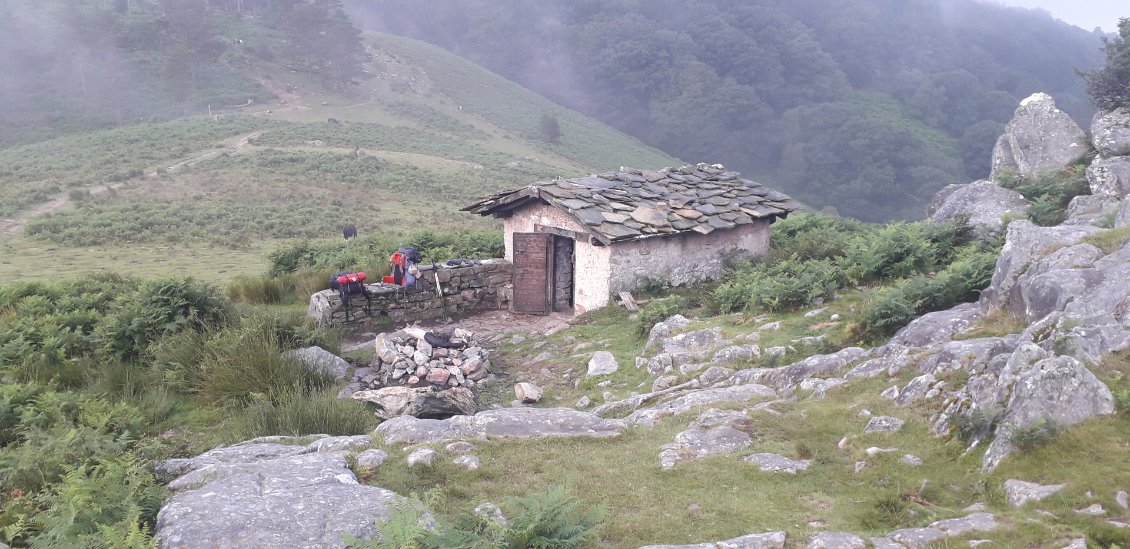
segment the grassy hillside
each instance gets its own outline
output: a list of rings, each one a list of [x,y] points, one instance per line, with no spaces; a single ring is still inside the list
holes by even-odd
[[[328,95],[311,77],[245,54],[231,63],[281,99],[271,104],[259,104],[198,117],[64,137],[0,151],[0,273],[0,281],[20,280],[48,269],[80,274],[127,265],[154,273],[189,272],[212,280],[263,270],[263,253],[292,238],[336,239],[342,224],[357,224],[361,234],[402,235],[421,229],[492,228],[493,224],[456,211],[475,197],[542,179],[615,169],[622,165],[656,168],[680,162],[604,125],[552,103],[531,92],[431,45],[374,33],[366,37],[369,78],[343,95]],[[545,116],[556,120],[561,131],[556,143],[544,138],[540,123]]]

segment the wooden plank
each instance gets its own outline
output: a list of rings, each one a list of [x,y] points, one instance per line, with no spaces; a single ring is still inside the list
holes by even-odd
[[[623,306],[624,306],[630,311],[635,312],[639,310],[639,306],[635,301],[631,293],[627,291],[619,292],[619,297],[621,298]]]
[[[512,302],[513,312],[544,315],[551,312],[553,259],[553,241],[554,235],[545,233],[513,233],[514,258],[512,270],[512,277],[514,294]]]

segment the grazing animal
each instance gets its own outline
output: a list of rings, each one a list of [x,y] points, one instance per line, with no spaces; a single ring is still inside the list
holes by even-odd
[[[357,229],[353,224],[348,224],[343,227],[343,237],[347,240],[353,238],[357,236]]]

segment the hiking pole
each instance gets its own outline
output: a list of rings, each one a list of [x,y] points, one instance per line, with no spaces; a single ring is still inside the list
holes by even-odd
[[[438,275],[438,268],[437,264],[433,261],[433,275],[435,279],[437,296],[441,297],[441,303],[443,307],[444,311],[444,317],[445,321],[449,321],[451,319],[448,316],[446,308],[446,299],[443,293],[442,288]]]

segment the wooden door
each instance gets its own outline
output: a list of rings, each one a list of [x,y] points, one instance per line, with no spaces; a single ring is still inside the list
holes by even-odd
[[[553,293],[552,288],[553,258],[554,248],[552,234],[538,233],[513,233],[513,265],[512,269],[513,295],[512,308],[513,312],[545,315],[551,311]]]

